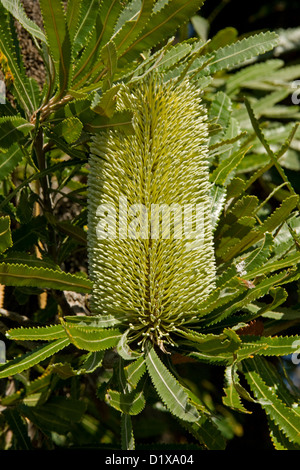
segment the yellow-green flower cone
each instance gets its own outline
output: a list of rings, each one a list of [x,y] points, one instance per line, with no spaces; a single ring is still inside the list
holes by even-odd
[[[120,94],[119,101],[121,107],[131,108],[134,114],[132,135],[127,135],[120,130],[109,131],[95,137],[91,149],[88,200],[88,247],[90,276],[94,284],[91,302],[92,314],[112,315],[125,321],[131,329],[130,336],[143,345],[147,337],[163,349],[165,343],[172,343],[172,333],[183,324],[195,322],[202,303],[214,287],[215,275],[215,264],[212,238],[207,157],[208,153],[207,140],[208,135],[205,110],[202,106],[199,91],[187,81],[178,84],[171,82],[165,83],[160,79],[151,77],[130,94],[125,88]],[[171,216],[168,224],[168,208]],[[107,207],[113,210],[103,211]]]

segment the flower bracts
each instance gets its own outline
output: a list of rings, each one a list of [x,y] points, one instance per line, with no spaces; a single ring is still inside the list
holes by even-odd
[[[111,315],[125,323],[131,329],[130,337],[143,345],[147,337],[163,349],[164,342],[173,344],[172,334],[183,323],[196,321],[200,306],[214,287],[215,267],[212,238],[207,159],[207,127],[205,110],[202,106],[198,90],[187,81],[178,84],[151,77],[131,93],[124,88],[119,95],[119,106],[129,108],[133,111],[133,135],[127,135],[120,130],[111,130],[95,137],[91,148],[88,205],[89,209],[88,232],[89,268],[94,287],[91,300],[92,313]]]

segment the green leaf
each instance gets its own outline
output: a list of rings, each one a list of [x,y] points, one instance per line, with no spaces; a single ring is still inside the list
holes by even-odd
[[[277,71],[284,65],[283,61],[279,59],[273,59],[257,64],[248,66],[243,68],[242,70],[235,73],[226,81],[226,91],[230,94],[236,92],[240,87],[244,86],[248,82],[254,79],[260,79],[258,80],[268,79],[271,73]]]
[[[97,12],[99,8],[99,4],[98,0],[92,0],[88,2],[80,0],[73,1],[69,1],[68,3],[67,18],[69,26],[70,24],[71,13],[72,15],[72,26],[69,30],[73,42],[74,54],[75,56],[84,44],[85,45],[87,41],[87,38],[94,26],[97,16]],[[76,21],[78,15],[80,20]],[[73,11],[76,7],[77,5],[77,10]],[[80,9],[79,7],[78,3],[80,3]],[[75,15],[75,21],[73,19]]]
[[[141,356],[133,362],[124,368],[124,372],[127,382],[134,388],[136,387],[139,381],[143,375],[146,371],[146,365],[144,357]]]
[[[21,117],[15,116],[13,117],[4,117],[0,118],[0,148],[4,149],[8,149],[12,146],[12,142],[18,142],[22,138],[28,134],[28,133],[35,127],[26,120]]]
[[[71,117],[65,119],[54,128],[54,132],[60,137],[63,137],[65,141],[69,144],[74,143],[80,137],[83,127],[83,125],[79,119],[75,117]]]
[[[189,423],[181,421],[182,426],[186,428],[207,450],[225,450],[226,446],[226,441],[217,426],[218,420],[216,419],[214,424],[210,419],[205,416],[201,416],[199,420],[193,423]]]
[[[0,220],[0,253],[2,253],[12,246],[12,242],[10,226],[10,218],[11,217],[7,216],[5,217],[1,217]]]
[[[79,371],[77,371],[77,374],[85,374],[94,372],[97,368],[101,367],[104,356],[105,351],[94,351],[96,352],[91,352],[87,354],[85,361],[82,363]]]
[[[121,55],[132,43],[139,35],[144,29],[150,18],[154,4],[154,0],[141,0],[140,8],[137,14],[134,18],[127,20],[120,30],[114,35],[113,39],[117,49],[118,55]]]
[[[127,62],[135,59],[143,52],[150,49],[172,35],[176,30],[190,19],[201,7],[203,3],[203,0],[186,0],[184,3],[180,0],[170,0],[164,7],[152,14],[141,34],[135,40],[121,55]]]
[[[129,346],[127,342],[127,336],[130,330],[126,330],[119,341],[117,347],[117,351],[120,356],[125,360],[131,360],[140,356],[141,355],[137,352],[132,350]]]
[[[286,257],[281,260],[273,260],[272,258],[266,263],[252,272],[247,273],[244,277],[246,279],[252,277],[254,273],[257,276],[269,273],[288,267],[292,266],[296,266],[300,261],[300,253],[295,253]]]
[[[10,428],[13,433],[13,435],[16,440],[16,450],[31,450],[32,446],[28,435],[28,431],[27,426],[21,417],[17,409],[13,408],[6,408],[2,412]]]
[[[9,66],[14,78],[14,94],[17,100],[20,104],[29,118],[35,110],[34,99],[32,95],[32,90],[29,78],[27,77],[21,58],[17,56],[17,54],[13,36],[6,12],[1,3],[0,8],[0,51],[6,56]]]
[[[38,340],[45,341],[52,341],[58,339],[66,338],[66,333],[64,329],[61,325],[52,325],[52,326],[24,328],[23,327],[11,329],[6,332],[6,336],[10,339],[21,341],[25,340],[26,341]]]
[[[1,0],[2,5],[6,8],[23,27],[24,29],[28,31],[30,35],[36,39],[40,40],[46,44],[48,43],[44,34],[37,24],[30,19],[29,19],[24,10],[22,3],[18,0]]]
[[[75,325],[68,324],[64,324],[67,333],[70,340],[77,348],[82,349],[89,351],[99,351],[112,348],[117,344],[121,337],[121,333],[116,329],[101,329],[91,330]]]
[[[237,166],[239,165],[245,154],[249,149],[242,148],[236,151],[229,159],[223,160],[213,172],[210,177],[210,179],[214,184],[223,186],[223,185],[227,186],[235,175],[235,171]]]
[[[40,0],[40,4],[43,17],[44,26],[51,55],[53,59],[60,86],[60,93],[66,91],[69,87],[71,67],[71,45],[69,33],[67,27],[63,6],[60,0]]]
[[[64,318],[68,323],[76,324],[86,329],[90,327],[92,329],[101,328],[99,329],[107,328],[112,326],[119,325],[121,322],[120,318],[117,319],[111,315],[97,315],[85,316],[79,315],[81,316],[65,316]],[[126,318],[124,316],[124,321]]]
[[[189,403],[189,397],[185,391],[161,361],[152,347],[146,354],[146,361],[147,369],[152,380],[154,386],[159,396],[170,412],[182,420],[190,422],[194,422],[199,419],[199,415],[197,409]]]
[[[209,119],[213,120],[213,125],[220,126],[221,130],[217,133],[211,136],[209,144],[210,146],[216,143],[224,133],[229,123],[232,110],[232,104],[230,99],[224,92],[220,91],[214,95],[209,111]]]
[[[240,395],[237,390],[236,383],[239,383],[239,379],[237,373],[233,363],[233,365],[227,367],[225,371],[225,382],[226,384],[224,390],[225,394],[222,398],[223,404],[237,411],[245,413],[249,413],[249,411],[245,409],[241,401]]]
[[[257,271],[260,267],[266,263],[271,253],[274,244],[273,240],[273,236],[269,233],[265,233],[263,241],[259,245],[255,250],[254,250],[247,256],[242,257],[239,263],[240,274],[245,278],[249,275],[249,279],[253,277],[253,275],[258,276]],[[271,271],[265,270],[266,274]]]
[[[0,366],[0,378],[12,376],[30,368],[56,353],[70,344],[70,340],[67,338],[63,338],[65,339],[60,339],[39,347],[23,355],[9,361],[5,364]]]
[[[80,421],[86,408],[85,403],[79,400],[75,400],[61,396],[62,397],[54,397],[49,401],[42,405],[38,405],[34,407],[30,407],[23,404],[18,406],[19,411],[36,426],[44,432],[46,431],[55,432],[64,435],[71,431],[72,424]]]
[[[263,356],[286,356],[293,353],[295,350],[295,344],[299,344],[300,336],[281,336],[277,337],[257,336],[250,336],[242,335],[242,341],[243,343],[241,347],[240,351],[238,351],[238,359],[241,361],[244,353],[243,349],[246,350],[250,344],[254,346],[262,346],[258,351],[257,349],[256,355]]]
[[[86,46],[76,67],[74,73],[74,79],[77,88],[80,87],[85,86],[92,76],[99,75],[99,69],[104,68],[102,58],[99,62],[100,55],[100,51],[104,49],[104,59],[112,52],[112,48],[116,47],[111,43],[108,47],[107,44],[112,38],[114,27],[119,15],[125,5],[117,0],[113,0],[110,2],[101,2],[100,8],[97,0],[91,2],[90,7],[96,8],[94,12],[86,12],[86,19],[89,20],[91,14],[95,24],[91,31],[91,35],[83,37],[83,40]],[[96,77],[95,79],[96,83],[98,80]]]
[[[74,37],[79,27],[83,26],[80,22],[80,16],[82,13],[82,9],[87,6],[86,2],[82,2],[82,0],[73,0],[67,2],[66,18],[68,31],[69,31],[71,42],[73,43],[72,48],[74,53],[75,44]],[[93,2],[89,2],[89,6],[94,3]]]
[[[285,221],[292,211],[297,206],[299,199],[299,195],[293,195],[288,197],[282,202],[281,206],[276,209],[261,225],[253,229],[243,238],[226,252],[222,257],[223,261],[226,262],[228,261],[238,254],[244,251],[252,246],[263,238],[265,233],[268,232],[272,233],[279,226]]]
[[[145,399],[142,390],[134,390],[128,393],[123,393],[113,390],[108,389],[105,397],[106,403],[125,414],[134,415],[138,414],[144,409],[145,405]]]
[[[211,195],[210,193],[211,205],[212,208],[211,213],[211,219],[212,229],[216,229],[217,224],[226,201],[226,194],[227,192],[226,187],[222,187],[215,184],[211,186]]]
[[[276,384],[272,386],[267,386],[266,381],[264,376],[265,374],[261,361],[256,358],[254,359],[249,359],[243,362],[243,368],[246,379],[254,394],[258,399],[263,400],[262,405],[265,411],[289,440],[297,444],[300,444],[300,423],[299,416],[292,407],[287,406],[276,394]]]
[[[268,416],[268,424],[270,432],[270,436],[275,449],[276,450],[300,450],[300,445],[295,443],[291,443],[289,440],[283,433]]]
[[[135,442],[133,432],[131,416],[127,414],[122,414],[121,417],[121,444],[122,450],[135,450]]]
[[[69,290],[72,291],[85,293],[89,293],[91,291],[92,283],[86,278],[56,270],[44,268],[31,267],[26,265],[18,264],[14,264],[0,263],[0,283],[5,285],[16,286],[20,286],[37,287],[47,289]]]
[[[110,118],[112,117],[116,109],[117,101],[117,94],[120,88],[120,84],[114,86],[105,92],[102,96],[96,95],[92,103],[91,108],[94,112],[103,116]]]
[[[278,35],[273,32],[262,33],[264,32],[248,37],[217,50],[213,56],[213,59],[207,67],[205,72],[212,74],[216,73],[218,71],[226,69],[231,69],[261,54],[274,48],[278,42]]]

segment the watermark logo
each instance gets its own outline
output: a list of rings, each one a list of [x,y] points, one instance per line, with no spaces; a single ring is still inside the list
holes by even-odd
[[[188,240],[186,244],[186,249],[190,250],[199,249],[203,245],[205,228],[204,225],[204,209],[203,204],[156,204],[151,204],[149,208],[142,204],[138,204],[128,205],[127,197],[121,196],[117,207],[112,204],[102,204],[98,206],[96,213],[98,220],[96,228],[96,235],[99,240],[119,238],[121,240],[130,239],[134,240],[143,239],[141,240],[150,239],[154,240],[163,239],[180,239],[184,238]]]
[[[296,80],[292,82],[292,87],[296,89],[292,94],[292,95],[291,99],[293,104],[296,105],[300,104],[300,80]]]
[[[4,342],[5,341],[0,340],[0,364],[2,364],[6,362],[6,346]]]
[[[4,81],[0,80],[0,104],[5,104],[6,102],[6,86]]]
[[[296,365],[300,364],[300,340],[297,340],[292,343],[292,345],[293,349],[297,349],[292,355],[291,357],[292,363]]]

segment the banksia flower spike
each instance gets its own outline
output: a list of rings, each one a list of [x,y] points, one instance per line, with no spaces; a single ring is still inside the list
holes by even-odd
[[[215,267],[212,237],[209,192],[210,188],[207,164],[207,142],[208,134],[205,109],[202,105],[198,90],[186,80],[180,83],[172,82],[164,83],[161,77],[153,76],[130,92],[125,88],[119,93],[118,106],[133,110],[133,135],[127,135],[120,130],[112,130],[95,137],[91,148],[88,202],[89,207],[88,234],[88,246],[90,275],[94,285],[91,301],[91,309],[94,314],[111,315],[128,325],[130,339],[139,343],[143,349],[146,339],[150,340],[164,350],[167,343],[174,345],[174,334],[180,326],[197,321],[199,307],[214,287]]]

